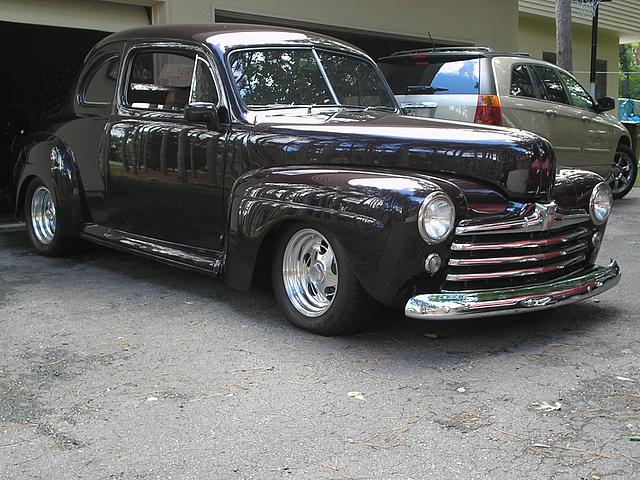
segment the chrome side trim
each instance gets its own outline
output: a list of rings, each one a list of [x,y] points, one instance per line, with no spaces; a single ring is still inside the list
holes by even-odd
[[[21,222],[1,223],[0,221],[0,232],[14,232],[21,231],[25,230],[26,226],[25,222],[19,221]]]
[[[472,266],[495,265],[515,264],[520,263],[538,262],[550,260],[580,252],[587,249],[587,245],[584,241],[568,247],[561,250],[557,250],[546,253],[529,255],[483,258],[475,258],[461,259],[451,258],[448,263],[449,266]]]
[[[445,292],[434,294],[421,294],[410,298],[405,307],[405,315],[412,318],[431,320],[443,320],[512,314],[535,311],[568,304],[597,295],[613,287],[620,281],[621,275],[619,267],[613,259],[607,267],[595,266],[572,277],[531,286],[471,292]]]
[[[221,252],[182,245],[129,233],[95,224],[86,224],[80,233],[80,237],[99,244],[120,250],[153,258],[172,265],[182,268],[192,269],[206,273],[215,275],[220,273],[225,259]]]
[[[585,254],[581,254],[573,258],[557,263],[550,265],[528,268],[504,271],[475,273],[455,274],[447,274],[446,281],[451,282],[474,281],[490,280],[504,278],[514,278],[554,272],[587,260]]]
[[[515,218],[508,220],[503,219],[498,221],[477,224],[477,220],[462,220],[455,231],[456,235],[523,233],[546,231],[565,227],[590,221],[590,214],[583,210],[571,210],[559,211],[556,202],[545,204],[529,204],[517,213]]]
[[[526,248],[535,248],[563,244],[580,238],[589,234],[589,230],[585,228],[580,228],[559,236],[543,239],[538,239],[503,242],[479,243],[453,243],[450,249],[456,251],[471,251],[494,250]]]

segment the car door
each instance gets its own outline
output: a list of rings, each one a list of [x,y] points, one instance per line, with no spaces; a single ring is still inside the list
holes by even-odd
[[[579,167],[586,166],[583,151],[584,124],[578,109],[570,104],[567,92],[558,74],[558,70],[550,66],[539,64],[532,64],[534,81],[537,81],[543,96],[544,104],[544,114],[549,118],[549,129],[550,133],[548,138],[551,142],[556,152],[558,166]]]
[[[558,74],[565,87],[574,110],[574,114],[580,118],[581,124],[580,140],[583,148],[583,166],[602,175],[607,178],[612,165],[616,146],[614,142],[614,129],[612,123],[601,113],[594,110],[595,102],[577,80],[565,72],[558,70]]]
[[[221,251],[221,237],[224,231],[222,185],[226,134],[209,129],[206,125],[187,121],[184,116],[184,108],[189,102],[203,101],[219,105],[223,102],[219,80],[206,53],[194,47],[164,43],[159,45],[150,44],[131,48],[127,55],[117,114],[113,116],[108,128],[108,144],[105,153],[106,198],[109,208],[102,221],[104,225],[121,231],[162,241],[210,250]]]
[[[531,66],[525,63],[516,63],[504,62],[497,57],[494,61],[494,68],[499,79],[498,83],[503,114],[503,125],[529,131],[550,140],[553,135],[553,126],[551,117],[546,111],[551,107],[544,99],[542,87],[534,78]],[[508,92],[504,92],[504,86],[509,86]]]

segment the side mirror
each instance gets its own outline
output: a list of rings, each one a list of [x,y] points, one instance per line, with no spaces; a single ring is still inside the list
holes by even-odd
[[[615,101],[613,98],[609,97],[603,97],[599,99],[598,98],[595,108],[598,112],[603,112],[613,110],[615,109]]]
[[[221,131],[221,124],[217,108],[215,104],[207,102],[193,102],[185,106],[184,115],[185,119],[191,122],[198,123],[203,123],[207,125],[210,130]]]

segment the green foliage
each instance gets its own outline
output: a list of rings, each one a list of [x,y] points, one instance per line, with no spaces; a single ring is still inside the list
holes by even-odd
[[[620,70],[619,83],[619,95],[624,98],[640,99],[640,43],[629,43],[619,45]]]

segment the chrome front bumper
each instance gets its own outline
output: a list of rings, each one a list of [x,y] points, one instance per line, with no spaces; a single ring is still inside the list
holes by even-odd
[[[597,266],[571,277],[536,285],[472,292],[458,292],[452,291],[433,294],[422,294],[412,297],[405,306],[405,316],[413,318],[435,320],[439,320],[512,314],[535,311],[576,302],[599,294],[615,286],[621,278],[620,268],[613,259],[607,267]]]

